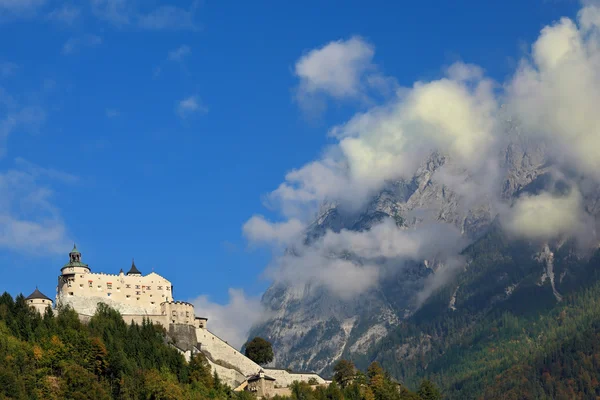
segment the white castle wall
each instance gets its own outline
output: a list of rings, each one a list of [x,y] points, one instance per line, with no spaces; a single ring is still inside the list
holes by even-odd
[[[216,372],[222,382],[228,385],[232,388],[236,388],[238,386],[246,380],[246,376],[242,374],[234,369],[227,368],[220,365],[216,364],[210,360],[208,360],[209,363],[213,372]]]
[[[266,375],[276,379],[275,384],[276,387],[286,387],[291,385],[294,381],[307,382],[312,378],[316,379],[318,384],[325,384],[330,382],[325,380],[316,373],[291,373],[285,370],[279,369],[266,369],[265,367],[264,371]]]
[[[257,374],[262,367],[251,360],[227,343],[206,329],[196,329],[197,340],[199,344],[199,349],[204,352],[208,352],[210,356],[214,361],[218,360],[222,360],[237,367],[245,376]]]
[[[70,304],[79,312],[92,315],[95,311],[94,303],[103,302],[110,305],[124,314],[149,315],[161,315],[160,303],[172,301],[172,286],[170,281],[153,272],[145,276],[129,276],[122,274],[117,275],[98,273],[70,273],[69,268],[65,268],[63,274],[59,278],[59,284],[57,288],[57,303]]]

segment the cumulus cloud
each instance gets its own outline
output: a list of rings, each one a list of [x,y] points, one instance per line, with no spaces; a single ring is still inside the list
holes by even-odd
[[[177,108],[177,114],[182,118],[186,118],[194,114],[199,113],[208,113],[208,108],[202,104],[201,100],[200,100],[199,96],[193,95],[182,100],[178,103]]]
[[[345,124],[333,128],[329,134],[338,139],[337,143],[325,152],[324,157],[286,175],[286,180],[271,195],[271,200],[282,206],[285,214],[296,213],[309,203],[313,209],[324,200],[339,201],[357,209],[388,180],[411,177],[422,160],[435,149],[442,149],[464,166],[475,168],[485,160],[494,139],[495,115],[497,104],[493,92],[494,84],[483,77],[477,68],[464,64],[456,64],[448,72],[447,77],[432,82],[418,82],[410,89],[406,89],[391,102],[355,116]]]
[[[212,302],[207,296],[201,296],[191,301],[195,308],[197,316],[208,318],[208,325],[210,330],[218,333],[219,337],[226,341],[234,347],[240,349],[246,341],[249,330],[254,324],[264,320],[267,316],[263,309],[259,297],[250,297],[245,294],[243,290],[237,289],[229,289],[229,302],[223,305]]]
[[[317,113],[326,108],[326,98],[332,98],[339,101],[352,99],[365,101],[370,99],[370,94],[377,94],[390,95],[398,85],[393,77],[384,76],[373,62],[375,51],[374,46],[359,36],[354,36],[347,40],[341,40],[333,41],[319,48],[311,50],[302,56],[295,64],[294,72],[299,81],[296,91],[296,99],[305,112]]]
[[[595,109],[600,100],[600,11],[596,6],[586,6],[578,14],[578,23],[567,18],[563,18],[553,25],[545,27],[532,47],[531,58],[523,61],[519,69],[507,86],[507,102],[512,113],[517,116],[525,131],[551,142],[555,158],[564,163],[573,166],[583,173],[600,179],[600,159],[596,151],[600,146],[600,115]]]
[[[261,215],[255,215],[243,225],[243,233],[248,240],[253,243],[262,243],[283,245],[287,245],[292,243],[300,238],[305,229],[305,225],[297,219],[292,219],[282,222],[273,223],[268,221]]]
[[[588,218],[583,211],[581,194],[575,188],[566,196],[545,192],[535,195],[523,195],[519,197],[506,218],[504,223],[507,230],[516,236],[534,239],[547,240],[560,235],[572,235],[584,226]]]
[[[334,141],[319,158],[287,173],[284,180],[268,197],[269,206],[279,211],[285,220],[274,225],[256,216],[246,223],[244,231],[249,239],[258,238],[279,247],[297,233],[293,227],[309,226],[322,204],[334,204],[340,209],[359,215],[374,195],[389,183],[401,179],[412,179],[417,169],[432,152],[438,152],[451,161],[452,169],[444,165],[429,180],[459,194],[465,207],[484,202],[489,205],[491,217],[500,215],[504,228],[517,238],[546,240],[594,230],[592,218],[586,212],[586,192],[598,194],[600,185],[600,114],[595,110],[600,101],[600,8],[589,3],[582,8],[576,20],[565,18],[542,29],[529,54],[520,63],[514,74],[501,85],[487,78],[482,67],[460,62],[449,67],[439,79],[417,82],[410,87],[395,89],[391,98],[356,114],[346,122],[332,128],[328,134]],[[447,281],[464,261],[457,256],[466,244],[460,233],[447,225],[420,223],[409,229],[399,229],[389,221],[362,232],[328,232],[308,244],[294,243],[285,254],[276,255],[265,274],[271,279],[291,285],[319,285],[342,297],[355,295],[376,285],[386,274],[391,264],[400,269],[406,260],[436,259],[442,267],[427,279],[417,302],[421,302],[434,290]],[[326,44],[303,55],[295,65],[299,100],[319,101],[319,95],[339,100],[361,98],[374,82],[384,78],[373,63],[375,47],[358,36]],[[573,184],[568,194],[546,190],[522,195],[511,205],[501,196],[507,144],[515,138],[547,153],[547,164],[571,177],[586,177],[588,188],[582,191],[581,182]]]
[[[300,80],[299,88],[301,95],[322,92],[334,97],[340,98],[357,96],[360,92],[363,85],[363,74],[368,70],[375,69],[372,60],[374,53],[374,47],[357,36],[345,41],[340,40],[329,43],[321,48],[312,50],[298,60],[295,66],[295,73]]]

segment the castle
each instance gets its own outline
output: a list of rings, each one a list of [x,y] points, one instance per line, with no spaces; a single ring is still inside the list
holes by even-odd
[[[56,307],[71,306],[83,321],[88,321],[94,314],[99,303],[104,303],[120,312],[126,323],[134,322],[140,324],[145,318],[163,326],[175,342],[174,346],[189,360],[194,353],[201,352],[206,356],[213,371],[217,373],[222,380],[236,390],[248,390],[256,393],[258,397],[266,397],[289,394],[289,387],[293,381],[304,381],[323,385],[330,383],[314,373],[291,373],[285,370],[263,368],[208,330],[207,326],[208,318],[196,317],[194,307],[191,303],[174,300],[174,292],[172,282],[154,272],[143,275],[133,261],[127,274],[121,269],[119,274],[93,273],[88,265],[83,262],[81,254],[75,245],[69,254],[69,262],[62,267],[56,291]],[[25,301],[41,314],[54,305],[52,300],[37,289]]]

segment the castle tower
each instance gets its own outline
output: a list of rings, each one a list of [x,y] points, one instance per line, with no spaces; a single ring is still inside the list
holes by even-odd
[[[76,274],[87,274],[91,272],[90,267],[81,261],[81,253],[77,249],[75,243],[73,248],[69,254],[69,262],[61,268],[61,274],[58,279],[57,294],[63,293],[67,293],[70,295],[74,295],[71,290]]]
[[[28,305],[32,307],[42,315],[44,315],[45,311],[48,306],[52,307],[53,301],[48,297],[39,291],[37,287],[36,287],[35,291],[28,296],[25,300]]]

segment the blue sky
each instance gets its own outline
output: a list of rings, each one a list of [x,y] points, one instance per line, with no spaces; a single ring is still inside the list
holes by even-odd
[[[317,158],[332,140],[327,130],[380,100],[381,92],[366,99],[300,96],[302,82],[295,68],[303,56],[334,41],[347,41],[356,36],[369,45],[380,76],[393,77],[397,86],[411,86],[415,81],[439,78],[444,68],[459,60],[484,67],[487,76],[500,82],[511,74],[542,28],[562,16],[574,17],[580,5],[574,1],[514,0],[487,2],[473,0],[428,2],[352,1],[255,2],[95,0],[76,2],[41,0],[0,0],[0,182],[4,187],[0,210],[0,291],[29,294],[37,284],[46,295],[54,296],[57,275],[74,241],[93,270],[115,273],[130,266],[132,256],[143,273],[153,270],[173,280],[176,298],[187,300],[204,294],[213,302],[227,304],[229,288],[241,288],[251,299],[261,295],[270,281],[260,278],[271,257],[270,249],[249,247],[241,227],[256,213],[277,221],[282,215],[264,205],[265,195],[279,187],[287,172]]]

